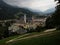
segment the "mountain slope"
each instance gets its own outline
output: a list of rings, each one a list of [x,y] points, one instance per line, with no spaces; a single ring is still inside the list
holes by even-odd
[[[0,20],[3,19],[1,20],[6,19],[14,19],[15,18],[15,14],[20,13],[18,12],[22,12],[28,14],[32,14],[32,12],[27,9],[23,8],[19,8],[15,7],[9,5],[4,2],[2,1],[4,0],[0,0]]]

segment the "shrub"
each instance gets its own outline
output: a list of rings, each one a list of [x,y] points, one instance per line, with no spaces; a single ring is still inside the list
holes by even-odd
[[[46,28],[41,26],[37,26],[36,29],[37,32],[40,32],[45,30]]]
[[[56,27],[56,30],[60,30],[60,25]]]

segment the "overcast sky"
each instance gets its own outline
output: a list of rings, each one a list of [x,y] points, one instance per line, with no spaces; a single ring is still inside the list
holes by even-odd
[[[54,0],[4,0],[4,2],[8,3],[10,5],[20,7],[27,8],[38,11],[42,11],[43,12],[49,9],[54,8],[53,11],[55,9],[56,5],[57,2],[54,2]]]

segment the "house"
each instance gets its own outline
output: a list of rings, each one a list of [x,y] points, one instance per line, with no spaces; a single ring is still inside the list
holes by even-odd
[[[42,16],[33,16],[32,19],[33,24],[40,25],[41,26],[45,26],[45,22],[47,18],[48,17]]]
[[[11,34],[11,32],[14,33],[14,32],[18,34],[23,34],[27,32],[28,31],[24,29],[21,25],[16,23],[16,24],[11,25],[8,29]]]

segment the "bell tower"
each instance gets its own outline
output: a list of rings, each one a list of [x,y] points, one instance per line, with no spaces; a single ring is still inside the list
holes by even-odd
[[[24,14],[24,21],[26,24],[26,14]]]

